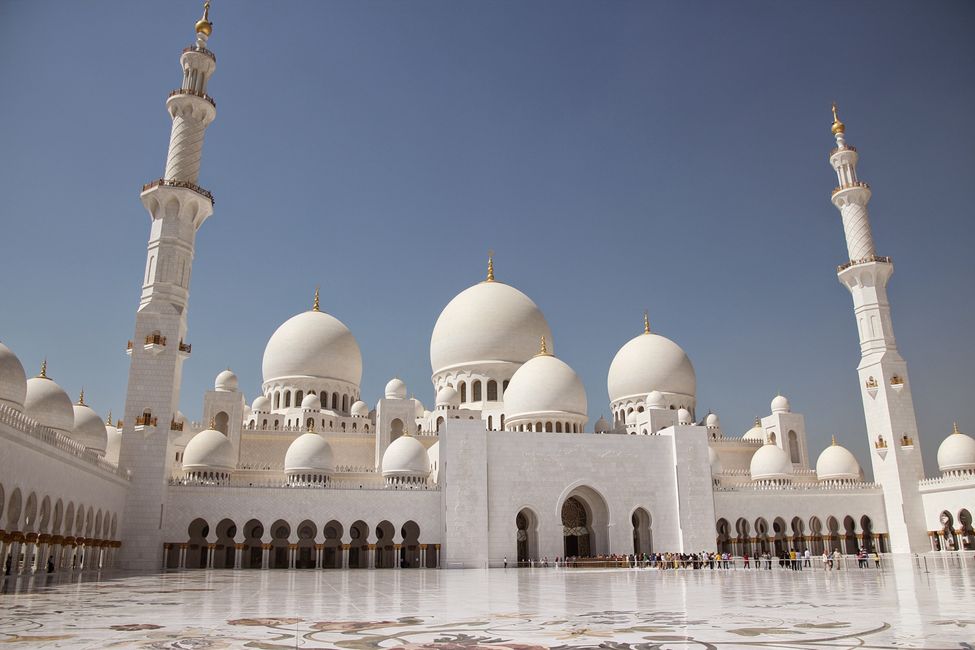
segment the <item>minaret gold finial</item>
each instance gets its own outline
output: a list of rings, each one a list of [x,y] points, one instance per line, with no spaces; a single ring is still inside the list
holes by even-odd
[[[957,422],[953,422],[953,429],[952,434],[961,434],[961,433],[958,427]]]
[[[648,311],[646,309],[644,312],[644,334],[650,334],[650,327],[648,315]]]
[[[493,250],[489,250],[488,266],[486,280],[488,282],[494,282],[495,280],[493,258],[494,252]]]
[[[39,376],[37,377],[46,379],[48,378],[46,373],[47,369],[47,361],[46,356],[42,362]]]
[[[836,446],[837,444],[835,435],[832,435],[832,440],[831,444],[832,446]]]
[[[84,401],[84,388],[82,387],[80,391],[79,399],[78,400],[77,404],[82,406],[86,405]]]
[[[544,336],[542,336],[540,342],[540,350],[537,356],[548,356],[549,354],[547,347],[546,340]]]
[[[109,426],[115,426],[112,421],[112,413],[111,409],[108,413],[106,420],[106,425]]]
[[[316,312],[320,312],[319,289],[317,285],[314,294],[314,299],[313,304],[312,311]]]
[[[200,20],[196,21],[195,28],[196,33],[205,35],[208,38],[212,33],[212,24],[209,20],[210,1],[208,0],[204,4],[204,10],[203,15]]]
[[[834,120],[831,128],[831,132],[835,135],[845,133],[845,126],[840,120],[838,116],[838,109],[837,104],[833,101],[832,107],[832,111]]]

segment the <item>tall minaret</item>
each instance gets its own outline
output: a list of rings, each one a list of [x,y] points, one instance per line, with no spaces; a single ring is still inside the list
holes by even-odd
[[[207,1],[202,18],[195,24],[196,43],[184,49],[180,58],[182,85],[170,93],[165,105],[173,123],[164,176],[143,186],[141,199],[151,218],[146,265],[133,339],[129,346],[131,358],[119,463],[131,471],[131,486],[122,521],[123,539],[120,562],[124,568],[153,570],[161,567],[166,486],[173,459],[170,429],[178,407],[182,362],[189,356],[190,347],[186,342],[188,297],[196,231],[213,211],[213,196],[197,184],[205,130],[215,117],[215,103],[207,93],[207,83],[215,69],[216,57],[205,45],[212,32]]]
[[[841,213],[850,261],[838,267],[838,279],[852,294],[861,350],[858,371],[875,480],[883,487],[891,552],[921,552],[929,549],[918,483],[924,477],[920,444],[906,362],[899,354],[894,336],[886,286],[893,272],[892,259],[876,255],[867,208],[872,190],[857,176],[858,153],[845,139],[845,125],[840,121],[834,103],[832,131],[837,145],[828,159],[838,178],[838,186],[832,191],[832,202]]]

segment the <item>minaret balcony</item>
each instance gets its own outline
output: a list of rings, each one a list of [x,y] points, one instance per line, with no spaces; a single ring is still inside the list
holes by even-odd
[[[832,192],[833,196],[844,190],[852,189],[856,188],[860,188],[869,190],[870,186],[866,183],[862,181],[855,181],[853,182],[844,184],[835,188]]]
[[[180,354],[187,357],[191,354],[192,350],[192,344],[187,344],[180,340],[178,348]]]
[[[858,265],[876,262],[890,264],[892,263],[892,258],[888,256],[879,256],[874,255],[855,260],[851,260],[837,267],[837,273],[841,272],[851,267]]]
[[[216,106],[215,101],[212,96],[209,96],[208,94],[191,89],[185,88],[179,88],[171,91],[168,97],[170,98],[181,95],[189,95],[201,98],[207,101],[215,108]]]
[[[194,45],[184,48],[182,52],[183,54],[190,53],[198,53],[206,56],[215,62],[216,62],[216,57],[215,53],[204,47]]]
[[[193,183],[186,181],[171,179],[158,179],[149,183],[143,185],[142,190],[143,193],[156,187],[171,187],[188,189],[209,200],[211,205],[215,203],[213,195],[208,191]]]
[[[849,145],[843,145],[845,146],[835,148],[830,151],[829,158],[836,154],[840,152],[848,151],[857,152],[856,146]]]

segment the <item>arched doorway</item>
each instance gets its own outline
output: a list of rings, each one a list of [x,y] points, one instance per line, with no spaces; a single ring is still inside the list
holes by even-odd
[[[369,568],[368,553],[368,542],[369,528],[365,522],[358,520],[350,528],[350,533],[351,541],[349,551],[349,568]]]
[[[958,521],[961,532],[959,543],[962,550],[970,550],[975,548],[975,529],[973,529],[973,520],[971,512],[967,509],[961,509],[958,516]]]
[[[190,523],[188,527],[188,538],[184,568],[207,568],[208,546],[206,538],[209,533],[209,527],[207,522],[201,518],[197,518]]]
[[[774,554],[776,557],[780,557],[789,550],[788,548],[787,531],[785,522],[781,517],[777,517],[773,520],[772,529],[774,536]]]
[[[377,539],[376,546],[375,568],[393,568],[395,565],[395,551],[393,538],[395,534],[395,530],[392,524],[388,521],[383,520],[376,528],[376,535]]]
[[[872,523],[871,518],[865,515],[861,517],[860,525],[861,523],[862,541],[862,547],[868,552],[872,553],[875,549],[874,540],[874,536],[872,528]]]
[[[334,520],[327,522],[324,529],[325,540],[324,542],[322,568],[342,568],[342,543],[341,539],[344,531],[342,524]]]
[[[236,545],[234,540],[237,530],[235,523],[229,519],[223,519],[216,526],[217,539],[214,552],[213,568],[234,568],[236,555]]]
[[[839,523],[836,517],[830,516],[827,520],[827,524],[828,534],[824,542],[827,552],[840,551],[840,544]]]
[[[225,411],[221,411],[216,414],[214,419],[215,425],[215,429],[219,431],[225,435],[227,435],[229,430],[229,416]]]
[[[400,568],[420,568],[420,547],[419,542],[420,528],[416,522],[409,520],[401,527],[401,533],[402,541],[400,551]]]
[[[593,487],[581,486],[570,491],[560,506],[560,514],[563,527],[563,549],[566,557],[589,557],[608,554],[608,509],[604,499]]]
[[[771,551],[768,534],[769,530],[767,521],[763,518],[758,518],[755,523],[757,548],[755,550],[756,554],[770,553]]]
[[[394,418],[390,424],[390,443],[391,443],[403,435],[404,431],[404,422],[398,418]]]
[[[243,551],[242,568],[253,568],[258,569],[263,567],[263,541],[264,529],[262,524],[258,520],[252,519],[245,524],[244,530],[245,538]]]
[[[953,551],[958,550],[958,542],[954,527],[954,522],[952,514],[946,510],[941,513],[939,520],[942,525],[941,536],[944,541],[944,550]]]
[[[537,517],[533,511],[529,508],[523,508],[516,516],[516,539],[517,549],[516,561],[519,566],[526,566],[537,556]]]
[[[271,531],[272,539],[271,544],[269,568],[280,569],[285,569],[289,568],[289,538],[291,531],[290,526],[285,520],[277,520],[271,527]]]
[[[739,518],[736,522],[736,537],[737,553],[742,556],[747,555],[751,556],[751,547],[749,529],[749,523],[743,518]]]
[[[799,551],[805,551],[807,547],[804,528],[804,523],[798,516],[793,518],[791,523],[792,533],[792,549]]]
[[[822,523],[818,517],[814,516],[810,519],[811,541],[811,554],[820,555],[825,551],[825,546],[822,534]]]
[[[850,516],[846,516],[844,519],[844,553],[850,555],[856,554],[858,550],[855,528],[855,520]]]
[[[311,520],[305,520],[298,525],[298,542],[296,551],[295,568],[302,569],[313,569],[317,567],[317,551],[315,542],[315,538],[317,534],[317,527]]]
[[[730,524],[726,519],[722,518],[716,522],[716,531],[717,535],[716,540],[716,544],[718,552],[723,553],[732,553],[732,547],[730,533]]]
[[[637,556],[652,553],[652,543],[651,520],[649,512],[643,508],[638,508],[631,514],[631,524],[633,528],[633,553]]]

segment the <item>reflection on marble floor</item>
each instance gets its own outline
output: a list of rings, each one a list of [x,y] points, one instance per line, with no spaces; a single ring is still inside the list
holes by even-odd
[[[0,648],[142,648],[165,649],[255,648],[351,649],[586,648],[636,649],[693,648],[975,648],[975,565],[930,566],[930,574],[914,569],[907,560],[882,570],[852,570],[826,574],[820,570],[792,571],[521,570],[225,571],[169,573],[149,576],[40,576],[6,580],[0,600]]]

